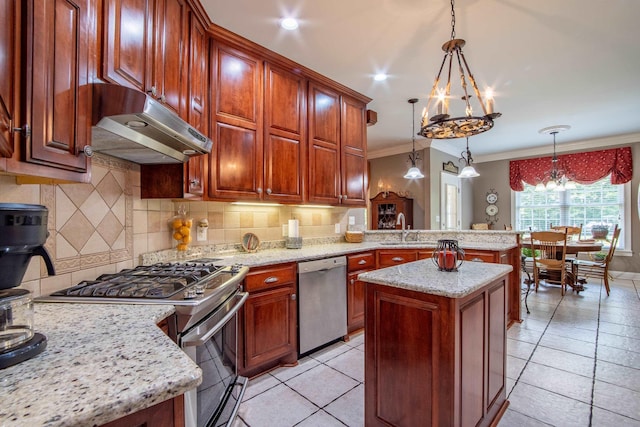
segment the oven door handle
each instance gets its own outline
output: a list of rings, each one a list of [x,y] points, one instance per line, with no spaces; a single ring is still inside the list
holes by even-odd
[[[208,319],[183,337],[181,341],[183,347],[194,346],[199,346],[204,344],[226,324],[239,310],[249,296],[249,292],[240,292],[234,296],[237,301],[219,321],[214,317]]]

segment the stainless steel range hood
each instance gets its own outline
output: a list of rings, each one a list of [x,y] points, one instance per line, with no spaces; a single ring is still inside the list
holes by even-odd
[[[186,163],[191,156],[209,153],[214,143],[183,120],[176,114],[145,93],[123,86],[112,84],[93,84],[93,115],[92,140],[90,150],[141,164],[153,164]]]

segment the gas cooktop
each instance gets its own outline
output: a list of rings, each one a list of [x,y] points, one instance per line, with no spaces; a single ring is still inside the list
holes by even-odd
[[[223,260],[212,258],[202,258],[183,262],[160,263],[147,266],[140,266],[111,274],[104,274],[93,280],[85,280],[71,287],[54,292],[50,296],[39,297],[35,301],[48,302],[110,302],[133,303],[167,303],[181,305],[195,305],[212,296],[230,292],[239,286],[249,268],[237,265],[229,266],[218,265]]]

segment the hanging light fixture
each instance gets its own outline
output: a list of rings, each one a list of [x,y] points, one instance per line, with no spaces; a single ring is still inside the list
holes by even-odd
[[[466,153],[463,151],[459,160],[465,160],[466,165],[458,175],[459,178],[471,178],[479,176],[479,174],[472,165],[473,161],[469,148],[468,141],[468,136],[466,139]]]
[[[420,170],[416,165],[416,161],[420,159],[418,154],[415,150],[415,104],[419,100],[416,98],[412,98],[407,101],[412,105],[412,151],[409,155],[409,159],[411,162],[411,166],[408,170],[404,177],[404,178],[409,179],[417,179],[424,178],[424,176]]]
[[[494,119],[502,115],[493,111],[494,105],[493,95],[489,89],[485,94],[487,99],[485,104],[461,48],[466,44],[465,40],[455,38],[455,19],[454,0],[451,0],[451,39],[442,45],[442,49],[445,53],[443,60],[429,96],[427,107],[423,110],[420,135],[431,139],[448,139],[465,137],[480,134],[492,128],[494,124]],[[465,105],[464,115],[453,117],[449,114],[449,103],[451,96],[451,86],[452,64],[454,55],[457,60],[463,94],[461,98]],[[474,115],[470,100],[472,96],[468,93],[467,78],[473,90],[484,115]],[[447,82],[445,88],[439,87],[441,74],[448,61]],[[429,118],[429,111],[433,103],[436,114]]]
[[[535,191],[553,190],[558,191],[564,191],[567,189],[575,189],[576,187],[574,181],[569,178],[564,170],[558,168],[558,160],[556,152],[556,133],[570,129],[570,126],[566,125],[554,125],[556,126],[547,127],[539,130],[539,133],[544,134],[549,134],[553,135],[553,149],[552,166],[551,170],[545,173],[543,178],[538,182],[535,188]],[[544,183],[545,179],[547,181],[546,186]]]

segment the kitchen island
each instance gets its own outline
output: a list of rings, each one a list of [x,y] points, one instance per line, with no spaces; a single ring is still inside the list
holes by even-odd
[[[508,276],[512,269],[510,265],[469,262],[463,263],[457,272],[439,272],[431,258],[361,274],[357,277],[366,283],[365,370],[365,426],[487,426],[496,424],[508,406],[506,398],[506,315]]]
[[[156,324],[174,312],[174,305],[71,304],[34,303],[34,329],[47,337],[47,346],[44,352],[33,358],[0,371],[0,426],[88,426],[104,424],[176,397],[198,386],[202,380],[202,371]]]

